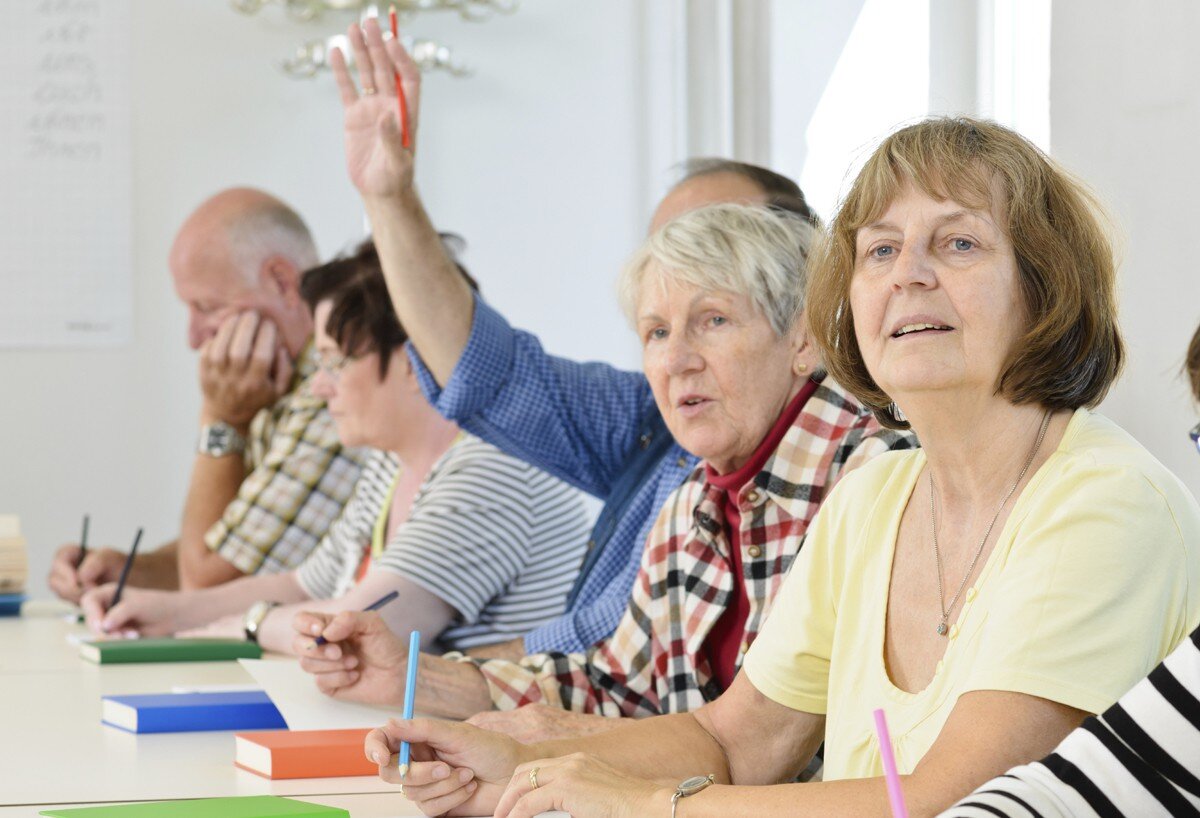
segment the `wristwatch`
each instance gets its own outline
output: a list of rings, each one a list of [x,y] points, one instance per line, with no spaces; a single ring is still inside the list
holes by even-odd
[[[222,457],[233,454],[241,454],[246,448],[246,438],[233,427],[223,421],[218,421],[201,427],[197,447],[197,453],[213,457]]]
[[[259,629],[262,622],[271,609],[275,608],[279,603],[271,601],[257,601],[248,609],[243,618],[243,627],[246,640],[257,644]]]
[[[679,784],[671,799],[671,814],[672,818],[676,818],[676,811],[678,802],[681,798],[685,798],[696,794],[703,790],[714,783],[714,774],[710,774],[706,776],[696,776],[688,778]]]

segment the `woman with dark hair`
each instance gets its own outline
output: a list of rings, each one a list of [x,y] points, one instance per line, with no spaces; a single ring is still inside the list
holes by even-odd
[[[330,612],[360,609],[393,590],[399,591],[402,601],[384,608],[376,623],[402,633],[419,628],[426,650],[472,650],[511,640],[560,613],[581,557],[587,521],[578,495],[563,483],[465,433],[437,413],[423,397],[404,348],[407,337],[392,308],[372,242],[365,243],[352,255],[309,270],[300,289],[313,312],[320,369],[312,391],[327,402],[344,446],[373,448],[351,499],[318,548],[295,571],[249,577],[206,590],[171,592],[127,588],[120,602],[109,609],[113,585],[97,588],[84,597],[83,606],[94,631],[135,630],[150,636],[202,628],[205,635],[246,635],[271,650],[289,651],[293,642],[292,614],[302,609]]]

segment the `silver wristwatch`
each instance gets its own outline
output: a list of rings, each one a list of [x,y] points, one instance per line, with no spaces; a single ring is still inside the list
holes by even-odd
[[[714,783],[714,775],[710,774],[707,776],[696,776],[688,778],[679,784],[671,799],[671,814],[672,818],[676,818],[676,813],[678,802],[681,798],[685,798],[697,794],[709,786]]]
[[[261,624],[270,610],[280,604],[272,601],[258,601],[249,608],[243,618],[243,625],[246,641],[257,643]]]
[[[197,446],[197,453],[214,457],[221,457],[244,452],[246,445],[246,439],[231,425],[222,421],[218,421],[201,427]]]

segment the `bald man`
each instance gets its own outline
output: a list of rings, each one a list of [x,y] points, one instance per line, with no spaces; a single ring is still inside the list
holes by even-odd
[[[317,370],[310,314],[298,291],[301,274],[319,261],[315,244],[303,220],[285,203],[262,191],[238,187],[220,192],[203,203],[183,222],[167,259],[177,294],[188,310],[188,343],[198,354],[202,397],[197,446],[178,539],[136,558],[128,581],[137,587],[196,588],[219,584],[245,574],[290,570],[313,550],[350,495],[360,467],[358,452],[343,451],[324,402],[311,394],[310,381]],[[111,548],[90,549],[81,564],[78,544],[67,544],[58,550],[49,579],[50,587],[62,598],[75,602],[89,588],[117,579],[126,555]]]

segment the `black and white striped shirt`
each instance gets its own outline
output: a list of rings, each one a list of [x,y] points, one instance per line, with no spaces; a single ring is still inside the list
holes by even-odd
[[[1019,767],[987,783],[943,814],[942,818],[1060,818],[1082,816],[1170,816],[1200,815],[1200,630],[1196,630],[1146,677],[1099,717],[1090,718],[1068,736],[1052,754],[1039,762]]]
[[[472,436],[463,434],[434,465],[414,498],[409,515],[371,565],[371,571],[384,570],[401,575],[444,600],[458,612],[455,621],[438,638],[444,650],[458,650],[514,639],[563,613],[566,596],[579,569],[589,524],[579,494],[566,484]],[[313,599],[342,596],[351,586],[380,516],[390,509],[393,483],[401,465],[396,455],[376,451],[368,461],[349,502],[316,551],[296,571],[300,585]]]

